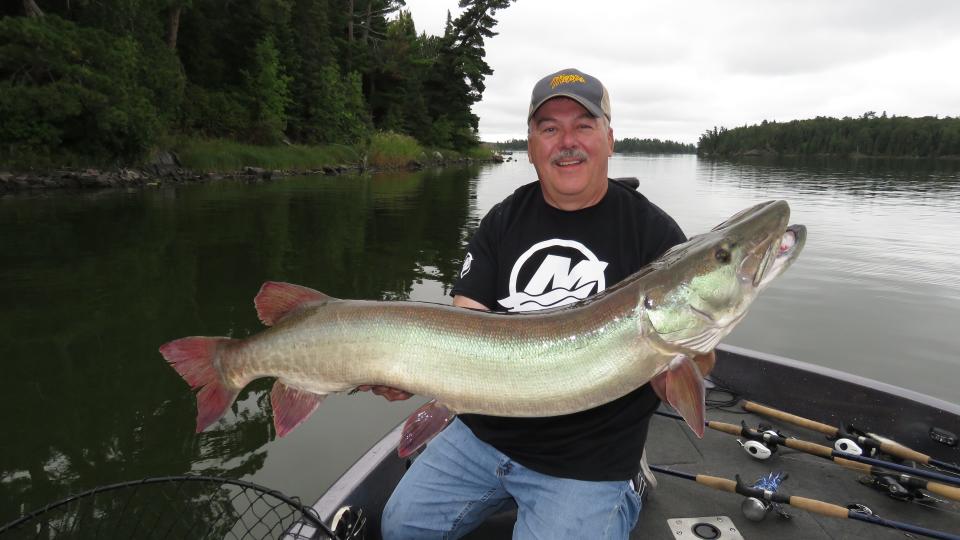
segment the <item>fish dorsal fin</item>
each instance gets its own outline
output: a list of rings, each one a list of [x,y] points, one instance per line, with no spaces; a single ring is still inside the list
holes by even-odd
[[[289,283],[268,281],[263,284],[254,301],[259,318],[265,325],[271,326],[277,323],[306,306],[324,302],[332,299],[328,295],[309,288]]]

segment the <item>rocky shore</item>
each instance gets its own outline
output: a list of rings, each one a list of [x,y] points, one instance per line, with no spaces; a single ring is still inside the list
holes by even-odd
[[[90,168],[80,169],[59,169],[35,172],[13,172],[0,170],[0,194],[30,190],[135,188],[224,180],[234,180],[250,182],[270,181],[289,176],[310,175],[320,175],[331,176],[345,174],[374,173],[384,169],[367,166],[363,163],[334,165],[312,169],[286,170],[245,167],[241,170],[228,172],[197,172],[182,167],[174,154],[167,154],[154,162],[141,168],[121,168],[106,170]],[[404,166],[391,170],[419,170],[429,166],[442,166],[475,162],[471,157],[445,161],[439,154],[427,162],[411,161]],[[503,162],[505,158],[495,154],[491,162]]]

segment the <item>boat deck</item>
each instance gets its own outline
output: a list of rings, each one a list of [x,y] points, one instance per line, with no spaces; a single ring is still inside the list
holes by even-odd
[[[821,434],[743,411],[733,398],[741,397],[837,427],[849,423],[881,433],[909,447],[945,462],[960,463],[960,448],[933,441],[929,434],[932,428],[960,434],[960,406],[883,383],[802,362],[730,346],[717,348],[718,362],[710,377],[725,387],[737,390],[740,396],[714,389],[708,392],[707,420],[739,425],[742,420],[752,429],[764,424],[788,436],[827,446],[833,444]],[[828,460],[781,446],[769,460],[759,461],[748,455],[733,436],[709,428],[701,441],[680,421],[656,415],[652,420],[647,445],[649,463],[687,473],[733,479],[738,474],[748,486],[772,471],[788,473],[778,492],[839,505],[863,504],[880,517],[951,534],[947,538],[960,538],[960,503],[949,500],[900,501],[860,482],[863,473],[846,469]],[[723,529],[717,539],[732,540],[736,538],[794,540],[870,538],[874,540],[903,539],[904,532],[850,519],[830,518],[785,505],[791,519],[780,518],[772,511],[760,522],[749,521],[741,512],[744,496],[716,490],[692,481],[656,473],[660,486],[650,491],[632,538],[648,540],[697,539],[688,528],[676,537],[670,527],[679,519],[728,516],[739,535]],[[368,540],[379,538],[381,509],[410,462],[396,457],[395,449],[400,436],[399,426],[364,455],[313,507],[326,522],[343,506],[364,510]],[[475,539],[511,539],[515,512],[496,515],[467,538]]]
[[[652,420],[647,448],[649,463],[693,474],[703,474],[732,479],[738,474],[748,484],[773,471],[789,473],[778,491],[844,506],[856,503],[865,505],[880,517],[960,535],[960,504],[952,501],[897,501],[875,488],[860,484],[861,473],[843,468],[827,460],[781,446],[769,460],[761,461],[750,457],[733,436],[709,429],[701,441],[682,422],[656,415]],[[676,538],[697,538],[688,528],[676,537],[670,528],[680,519],[702,517],[728,516],[743,539],[774,538],[781,540],[793,540],[870,538],[876,540],[904,538],[904,532],[847,519],[838,519],[814,514],[788,506],[782,508],[793,517],[781,518],[773,510],[760,522],[749,521],[740,511],[744,496],[715,490],[688,480],[657,473],[659,486],[650,492],[631,538],[649,540],[672,540]],[[710,409],[706,419],[734,424],[744,421],[754,429],[761,423],[771,426],[784,434],[820,444],[832,445],[823,435],[742,411],[735,407],[728,410]],[[485,526],[466,537],[472,539],[510,538],[515,514],[506,513],[493,517]],[[734,539],[739,537],[726,529],[718,539]]]

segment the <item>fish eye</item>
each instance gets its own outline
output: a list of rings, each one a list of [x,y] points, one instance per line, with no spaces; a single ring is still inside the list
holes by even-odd
[[[730,262],[731,258],[731,254],[729,248],[725,246],[721,246],[716,249],[715,254],[715,259],[721,263],[725,264]]]
[[[655,303],[651,297],[649,296],[645,296],[643,300],[643,306],[647,309],[653,309],[655,305]]]

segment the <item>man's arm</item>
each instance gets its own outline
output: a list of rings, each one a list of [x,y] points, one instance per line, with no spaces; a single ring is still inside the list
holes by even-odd
[[[455,295],[452,303],[454,306],[486,311],[490,310],[484,305],[468,297],[461,295]]]

